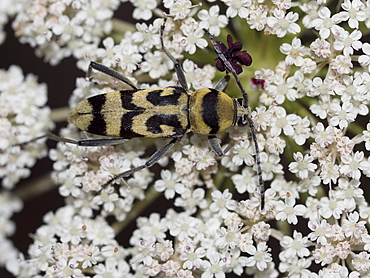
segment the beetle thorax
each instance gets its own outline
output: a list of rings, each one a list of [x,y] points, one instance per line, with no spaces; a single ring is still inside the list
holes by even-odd
[[[189,108],[190,108],[189,116],[191,129],[195,132],[207,135],[213,135],[223,131],[229,127],[232,126],[235,120],[235,105],[232,99],[228,95],[221,91],[207,88],[203,88],[196,91],[191,95]]]

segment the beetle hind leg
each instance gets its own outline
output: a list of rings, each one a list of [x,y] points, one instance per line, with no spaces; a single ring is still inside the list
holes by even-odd
[[[181,138],[174,138],[167,144],[161,148],[156,151],[144,164],[137,167],[133,169],[120,173],[111,179],[102,186],[103,189],[110,185],[113,182],[119,179],[127,177],[132,175],[132,174],[145,168],[148,168],[152,166],[160,160],[174,145],[174,144],[178,142]]]

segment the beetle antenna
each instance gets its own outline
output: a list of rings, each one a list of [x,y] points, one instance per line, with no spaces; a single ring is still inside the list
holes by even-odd
[[[248,107],[248,96],[243,87],[234,69],[221,50],[217,44],[213,37],[208,31],[207,29],[203,28],[203,30],[210,40],[213,45],[214,49],[218,55],[220,59],[221,59],[223,64],[227,70],[227,72],[230,72],[233,76],[238,86],[242,93],[243,97],[243,105],[244,107]]]
[[[247,121],[249,125],[250,130],[256,153],[256,163],[258,179],[261,203],[261,210],[265,209],[264,208],[265,202],[265,190],[263,181],[262,177],[261,160],[260,162],[259,148],[256,134],[254,124],[250,116],[250,109],[248,103],[248,95],[245,91],[234,69],[231,64],[227,59],[224,54],[219,47],[211,34],[204,27],[203,30],[213,45],[215,51],[221,60],[227,72],[230,72],[233,76],[239,88],[242,93],[243,99],[243,106],[248,110],[248,114],[246,116]]]
[[[180,64],[167,49],[164,44],[164,31],[167,20],[167,18],[164,18],[164,20],[161,26],[160,31],[160,39],[162,50],[171,61],[173,62],[175,71],[178,78],[178,80],[182,88],[188,91],[188,87],[185,75],[182,69]]]

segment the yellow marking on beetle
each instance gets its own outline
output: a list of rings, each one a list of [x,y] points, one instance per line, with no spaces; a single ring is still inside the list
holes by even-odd
[[[217,101],[216,105],[208,105],[204,97],[212,91],[206,88],[195,91],[191,96],[190,101],[190,123],[192,130],[200,134],[210,135],[212,132],[212,128],[204,120],[204,115],[213,114],[213,116],[217,122],[219,128],[216,133],[223,131],[232,125],[234,121],[235,112],[235,105],[233,100],[226,94],[221,91],[214,90],[211,92],[217,92]]]
[[[219,132],[221,132],[232,126],[233,122],[234,122],[235,110],[235,105],[233,100],[228,95],[223,92],[219,91],[218,99],[216,109],[219,120],[219,125],[220,127]]]
[[[93,112],[93,108],[90,104],[88,100],[89,99],[87,99],[78,103],[75,109],[72,110],[69,115],[68,120],[71,123],[75,125],[80,129],[83,130],[87,130],[94,117],[92,113]]]
[[[104,104],[100,112],[100,113],[104,115],[104,119],[106,126],[106,134],[109,134],[111,136],[115,136],[120,137],[121,123],[122,125],[121,120],[123,115],[129,111],[124,109],[123,110],[121,98],[121,93],[120,91],[116,91],[114,92],[108,93]]]

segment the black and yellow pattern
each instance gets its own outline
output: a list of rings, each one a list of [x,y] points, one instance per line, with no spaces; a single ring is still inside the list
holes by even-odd
[[[199,89],[190,95],[181,87],[173,86],[175,87],[139,90],[138,89],[112,92],[91,97],[80,102],[74,110],[70,112],[69,121],[81,129],[90,133],[99,135],[129,139],[135,137],[145,137],[156,138],[160,137],[169,138],[175,138],[182,137],[186,132],[193,131],[201,134],[210,135],[214,135],[233,125],[236,120],[236,103],[229,96],[222,92],[214,89]]]
[[[174,138],[183,136],[189,128],[188,114],[189,114],[188,100],[189,96],[182,87],[169,87],[171,88],[117,91],[95,96],[82,101],[78,105],[70,114],[69,121],[81,129],[90,133],[95,134],[112,137],[117,137],[129,139],[135,137],[152,137],[150,138],[165,137]]]
[[[192,130],[198,133],[206,135],[214,135],[232,126],[235,122],[237,116],[235,113],[236,109],[234,101],[226,94],[218,90],[207,88],[196,90],[191,96],[190,103],[190,123]]]

